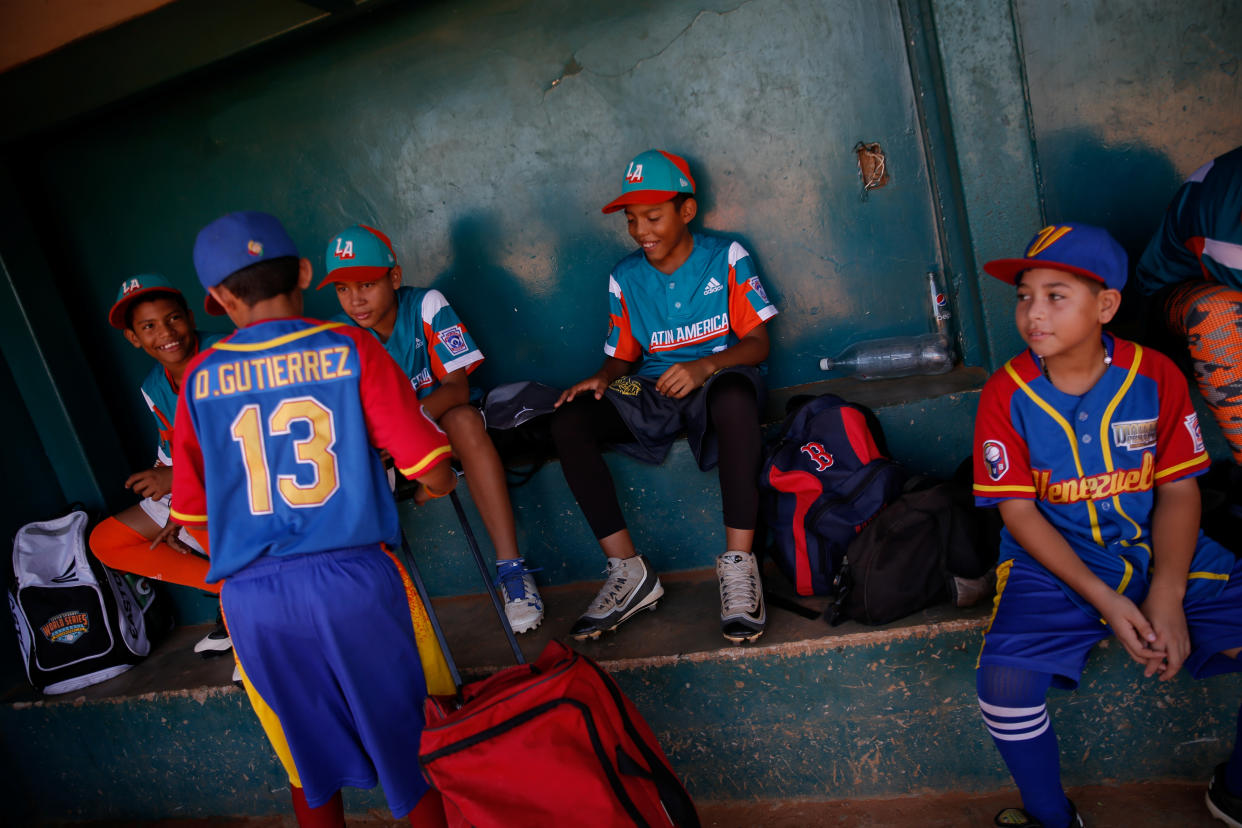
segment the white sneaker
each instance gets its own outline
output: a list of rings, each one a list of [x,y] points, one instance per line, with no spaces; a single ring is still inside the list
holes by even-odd
[[[607,579],[587,611],[575,622],[570,632],[571,637],[580,640],[597,638],[604,632],[613,630],[643,609],[655,609],[664,592],[656,574],[643,555],[639,555],[628,559],[607,558]]]
[[[231,639],[222,620],[218,620],[215,628],[195,645],[194,651],[206,657],[210,657],[227,652],[232,648]]]
[[[523,633],[537,628],[541,623],[544,616],[543,604],[531,573],[539,570],[526,567],[524,558],[497,561],[497,573],[496,584],[499,588],[508,621],[514,633]]]
[[[755,640],[762,635],[766,621],[766,608],[763,598],[762,587],[756,557],[750,552],[730,551],[717,557],[717,571],[721,600],[721,628],[725,638],[736,643]]]

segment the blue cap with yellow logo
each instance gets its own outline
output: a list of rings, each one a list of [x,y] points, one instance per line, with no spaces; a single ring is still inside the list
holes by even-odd
[[[983,268],[989,274],[1013,285],[1022,272],[1036,268],[1048,268],[1065,271],[1101,282],[1107,288],[1121,290],[1127,282],[1128,258],[1120,244],[1104,229],[1089,225],[1073,223],[1046,226],[1034,236],[1027,246],[1024,258],[994,260],[986,263]]]
[[[200,230],[194,246],[193,259],[199,279],[204,288],[215,287],[235,272],[262,261],[289,256],[298,257],[296,246],[278,219],[266,213],[251,211],[242,211],[224,215]],[[224,315],[224,309],[208,294],[205,303],[206,312],[213,315]]]

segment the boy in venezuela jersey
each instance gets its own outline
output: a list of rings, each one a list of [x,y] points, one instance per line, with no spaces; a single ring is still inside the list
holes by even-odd
[[[377,447],[389,450],[399,471],[425,486],[429,496],[445,496],[454,486],[446,437],[424,413],[406,376],[371,334],[352,325],[301,319],[302,292],[311,282],[312,270],[275,217],[246,211],[223,216],[200,231],[194,249],[195,267],[207,294],[207,312],[227,313],[239,330],[200,354],[188,368],[176,420],[172,520],[210,535],[211,563],[207,581],[225,580],[220,597],[249,697],[291,780],[295,812],[301,825],[344,825],[341,786],[371,787],[381,782],[394,816],[408,815],[412,824],[437,825],[438,796],[430,796],[417,761],[427,684],[444,672],[443,661],[423,669],[415,628],[429,623],[405,572],[389,549],[399,538],[398,518]]]
[[[1083,824],[1061,785],[1058,746],[1044,702],[1048,687],[1076,688],[1092,646],[1112,634],[1149,677],[1168,681],[1184,666],[1195,679],[1238,670],[1242,636],[1242,562],[1201,532],[1199,491],[1194,478],[1209,466],[1185,379],[1164,355],[1102,332],[1117,311],[1127,275],[1126,253],[1105,230],[1085,225],[1065,224],[1046,227],[1033,238],[1022,258],[991,261],[984,270],[1017,288],[1016,324],[1028,348],[991,377],[982,392],[974,433],[974,493],[980,506],[998,506],[1004,522],[997,598],[978,661],[977,690],[983,718],[1020,791],[1023,806],[998,813],[996,824],[1059,827]],[[1242,818],[1242,757],[1236,743],[1229,760],[1218,767],[1209,787],[1208,804],[1213,813]]]
[[[602,368],[561,394],[551,428],[564,476],[606,556],[607,578],[597,597],[573,626],[570,634],[577,639],[594,638],[621,625],[643,609],[654,609],[664,590],[646,556],[637,553],[600,448],[606,444],[648,463],[661,463],[675,439],[684,430],[699,467],[705,471],[718,465],[725,531],[725,551],[716,557],[721,603],[720,619],[723,636],[737,644],[760,637],[767,622],[759,570],[753,551],[762,450],[758,414],[765,386],[759,367],[768,355],[769,341],[765,323],[778,312],[769,301],[746,249],[727,238],[690,231],[689,224],[697,213],[694,181],[683,158],[653,149],[634,157],[623,174],[622,194],[602,209],[606,214],[624,209],[628,230],[640,249],[618,262],[609,278],[610,322]]]

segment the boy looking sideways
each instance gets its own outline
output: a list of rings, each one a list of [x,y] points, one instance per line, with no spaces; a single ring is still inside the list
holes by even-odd
[[[326,254],[326,276],[317,289],[333,285],[342,310],[353,323],[370,331],[408,376],[426,412],[446,432],[454,455],[461,463],[470,490],[498,557],[496,582],[502,593],[506,614],[515,633],[522,633],[537,628],[543,619],[543,604],[531,573],[518,549],[516,528],[503,466],[481,415],[471,403],[468,376],[485,359],[456,313],[439,290],[402,286],[403,274],[388,236],[366,225],[353,225],[330,240]],[[420,493],[415,493],[416,504],[427,499]]]
[[[637,553],[601,451],[608,444],[645,462],[659,464],[683,429],[700,468],[705,471],[719,464],[726,551],[715,558],[721,598],[720,620],[723,636],[734,642],[752,641],[762,634],[766,620],[759,569],[752,551],[758,504],[758,478],[762,458],[758,410],[765,386],[759,367],[770,351],[765,321],[776,315],[744,247],[723,237],[692,232],[689,225],[697,214],[694,182],[684,158],[659,150],[649,150],[631,160],[622,179],[622,194],[602,209],[606,213],[624,210],[628,232],[640,248],[616,264],[609,281],[610,323],[602,368],[561,394],[551,427],[565,478],[607,558],[607,579],[593,602],[570,630],[577,639],[594,638],[619,626],[643,609],[654,608],[664,589],[646,557]]]
[[[1044,702],[1049,686],[1075,689],[1093,645],[1113,634],[1148,676],[1168,682],[1184,665],[1195,679],[1240,669],[1236,656],[1242,647],[1242,562],[1201,532],[1199,491],[1194,478],[1210,466],[1185,380],[1166,356],[1102,332],[1118,310],[1127,274],[1126,253],[1106,231],[1079,223],[1047,226],[1032,239],[1022,258],[991,261],[984,270],[1017,287],[1016,324],[1029,349],[1006,363],[983,388],[975,428],[974,492],[980,506],[998,506],[1004,522],[995,607],[977,665],[977,690],[983,718],[1022,795],[1023,809],[1009,808],[997,815],[996,824],[1059,827],[1083,824],[1061,785],[1058,746]],[[1242,816],[1242,757],[1236,743],[1229,760],[1218,767],[1207,793],[1211,813],[1236,826]]]
[[[303,293],[313,273],[277,219],[259,212],[242,212],[225,215],[200,230],[194,248],[195,267],[208,296],[207,311],[227,313],[239,330],[200,354],[188,367],[177,416],[172,520],[210,534],[210,582],[226,579],[220,595],[250,700],[290,778],[294,808],[301,825],[344,825],[341,786],[371,787],[381,782],[393,814],[417,824],[443,824],[443,806],[431,795],[417,763],[427,679],[415,637],[423,607],[391,549],[401,531],[377,447],[387,448],[401,473],[418,480],[432,497],[446,495],[455,485],[446,437],[425,415],[405,375],[372,337],[348,324],[301,319]]]
[[[103,520],[92,532],[88,544],[97,558],[110,568],[218,594],[220,585],[207,583],[208,561],[206,552],[188,532],[179,532],[164,542],[153,542],[168,522],[173,473],[172,462],[173,419],[185,370],[197,352],[222,336],[195,331],[193,316],[182,293],[160,274],[143,274],[124,279],[108,316],[109,325],[119,330],[133,347],[140,349],[156,362],[139,388],[155,420],[158,436],[155,465],[128,476],[124,485],[143,498],[139,503]],[[228,651],[232,645],[222,622],[194,647],[196,652],[208,654]]]

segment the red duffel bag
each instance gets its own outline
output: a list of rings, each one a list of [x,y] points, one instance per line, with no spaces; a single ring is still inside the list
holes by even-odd
[[[567,826],[672,826],[696,828],[700,822],[689,795],[670,767],[649,726],[607,673],[590,659],[553,640],[534,664],[517,665],[463,688],[460,708],[452,699],[428,698],[419,759],[426,777],[443,798],[449,826],[496,828]]]

